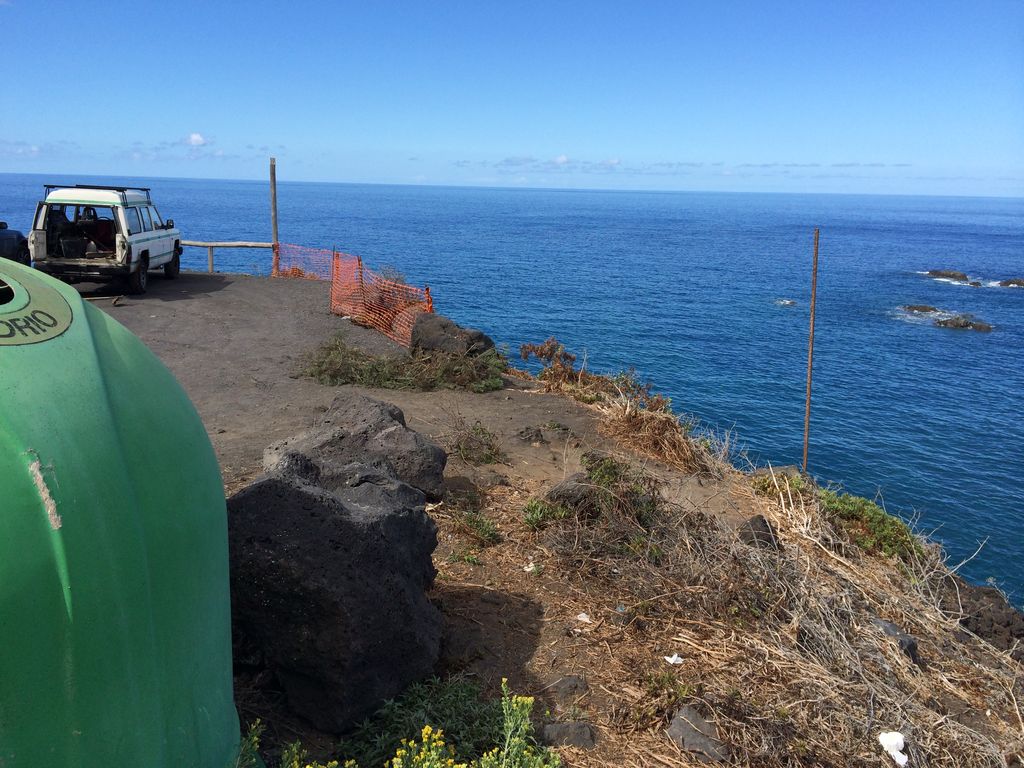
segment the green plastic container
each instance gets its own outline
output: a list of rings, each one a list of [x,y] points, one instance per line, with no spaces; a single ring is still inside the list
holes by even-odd
[[[74,289],[32,270],[0,258],[0,768],[57,768],[84,766],[100,768],[227,768],[234,765],[239,746],[239,726],[233,702],[226,513],[218,463],[199,417],[176,379],[139,339],[107,315],[84,302]]]

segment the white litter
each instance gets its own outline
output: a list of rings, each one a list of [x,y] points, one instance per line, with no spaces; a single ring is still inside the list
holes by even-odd
[[[585,623],[592,623],[592,620],[588,614],[584,612],[585,613],[581,613],[576,617],[578,621]]]
[[[524,571],[528,573],[532,573],[536,570],[537,566],[531,561],[528,565],[523,568]]]
[[[671,665],[679,665],[683,663],[684,659],[675,653],[671,656],[667,656],[663,657],[666,662]]]
[[[907,765],[909,758],[903,751],[905,744],[904,736],[899,732],[882,732],[878,737],[879,742],[883,748],[893,759],[900,768]]]

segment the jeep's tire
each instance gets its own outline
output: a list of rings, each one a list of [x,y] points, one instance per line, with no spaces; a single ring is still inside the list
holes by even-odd
[[[140,295],[146,293],[148,282],[148,277],[149,261],[148,256],[142,256],[135,272],[131,273],[128,280],[128,292],[133,295]]]
[[[180,273],[180,255],[176,252],[171,261],[164,265],[164,275],[165,279],[172,280],[177,278]]]
[[[27,243],[22,243],[18,248],[12,259],[16,262],[26,266],[30,266],[31,259]]]

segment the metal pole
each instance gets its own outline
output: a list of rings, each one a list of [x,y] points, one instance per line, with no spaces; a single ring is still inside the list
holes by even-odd
[[[214,270],[214,247],[209,245],[208,250],[208,272],[213,274]]]
[[[816,289],[818,265],[819,241],[819,231],[817,227],[814,232],[814,244],[811,293],[809,342],[807,372],[804,430],[803,453],[803,471],[806,475],[808,464],[808,451],[812,382],[816,297]]]
[[[280,263],[280,255],[278,229],[278,214],[276,180],[276,158],[270,157],[270,193],[273,255],[272,268],[272,275],[275,276],[279,273]]]

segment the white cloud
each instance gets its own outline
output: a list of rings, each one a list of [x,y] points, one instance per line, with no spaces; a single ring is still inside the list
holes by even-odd
[[[551,161],[556,165],[565,165],[569,162],[569,158],[564,154],[560,154]]]
[[[188,135],[187,141],[188,145],[194,147],[201,147],[210,143],[200,132],[193,132]]]

